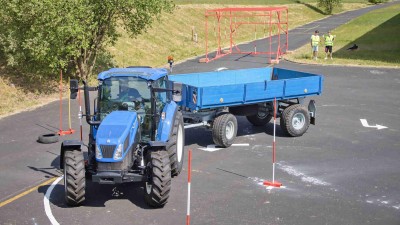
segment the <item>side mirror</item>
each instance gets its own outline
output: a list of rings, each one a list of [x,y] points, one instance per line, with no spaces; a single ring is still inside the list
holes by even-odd
[[[70,99],[76,99],[78,90],[79,86],[78,88],[78,80],[74,79],[71,79],[70,82]]]
[[[182,101],[182,83],[174,82],[173,85],[173,90],[174,90],[173,94],[172,98],[173,96],[173,101],[178,102]]]

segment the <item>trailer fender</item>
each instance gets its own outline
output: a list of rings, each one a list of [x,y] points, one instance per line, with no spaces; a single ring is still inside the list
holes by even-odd
[[[178,106],[175,102],[171,101],[170,103],[166,104],[162,112],[161,118],[160,118],[157,130],[157,134],[156,138],[158,142],[159,141],[167,142],[170,136],[170,134],[172,130],[176,116],[176,112],[178,111]]]
[[[316,111],[316,107],[315,102],[314,100],[310,100],[309,104],[308,105],[308,110],[310,114],[310,124],[311,124],[315,125]]]
[[[82,148],[81,147],[83,144],[83,142],[78,140],[65,140],[64,142],[63,140],[60,150],[60,162],[59,160],[60,169],[64,169],[64,154],[66,151],[70,151],[77,150],[81,151]]]

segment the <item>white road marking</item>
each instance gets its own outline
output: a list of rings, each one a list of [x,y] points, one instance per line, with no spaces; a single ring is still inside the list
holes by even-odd
[[[60,180],[63,179],[63,176],[61,176],[55,180],[47,190],[45,195],[44,198],[44,206],[46,214],[50,221],[52,225],[59,225],[59,224],[52,214],[49,200],[52,192],[55,186],[56,185],[57,185]]]
[[[373,126],[369,125],[366,119],[360,119],[361,122],[364,127],[371,128],[377,128],[378,130],[388,128],[388,127],[376,124],[377,125]]]
[[[216,148],[216,145],[207,145],[207,147],[205,148],[197,148],[204,151],[212,152],[217,151],[222,149],[224,148]]]
[[[224,148],[218,147],[214,144],[210,145],[206,145],[208,146],[205,148],[197,148],[204,151],[212,152],[217,151],[222,149],[226,149]],[[233,147],[238,147],[249,146],[249,143],[240,143],[236,144],[232,144]]]
[[[229,68],[223,67],[221,67],[214,70],[214,71],[218,72],[223,70],[227,70]]]
[[[242,143],[240,144],[232,144],[232,146],[249,146],[249,143]]]
[[[296,170],[292,167],[291,166],[283,165],[279,163],[277,163],[278,167],[290,175],[297,176],[295,177],[300,177],[302,181],[316,185],[326,186],[331,185],[328,183],[313,177],[308,176],[303,173]]]

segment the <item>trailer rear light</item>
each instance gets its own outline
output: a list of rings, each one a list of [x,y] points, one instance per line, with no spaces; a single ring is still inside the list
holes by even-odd
[[[115,160],[119,160],[122,159],[123,148],[123,144],[121,142],[121,145],[120,143],[115,151],[113,159]]]
[[[96,159],[102,159],[103,158],[101,152],[101,150],[100,150],[98,145],[96,145],[96,151],[95,149]]]

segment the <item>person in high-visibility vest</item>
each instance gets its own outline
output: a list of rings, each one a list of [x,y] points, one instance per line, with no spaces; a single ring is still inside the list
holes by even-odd
[[[324,35],[325,47],[325,51],[326,55],[325,56],[325,61],[328,57],[329,54],[330,58],[331,60],[332,58],[332,54],[333,42],[335,38],[335,35],[332,35],[330,31],[328,31],[328,34]]]
[[[318,48],[320,41],[319,32],[317,29],[313,35],[311,35],[311,44],[313,55],[313,59],[317,60],[318,58],[317,59],[318,52]]]

